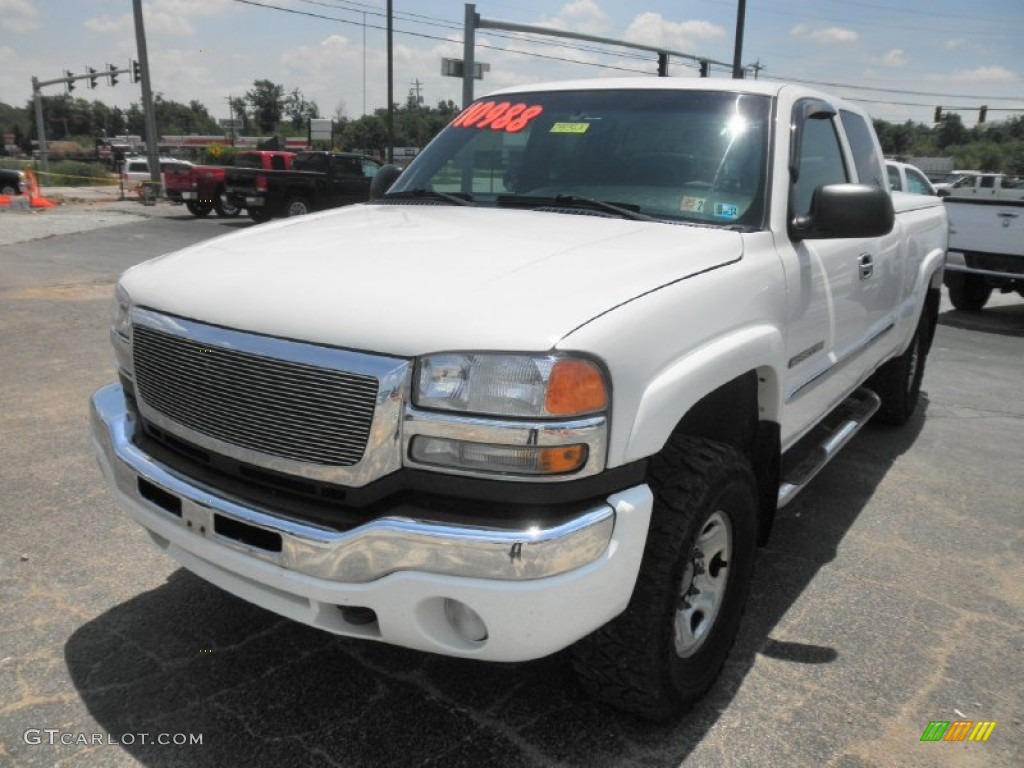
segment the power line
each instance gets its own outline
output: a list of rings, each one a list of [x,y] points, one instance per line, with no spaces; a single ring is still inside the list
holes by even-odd
[[[522,51],[479,43],[477,47],[513,54],[524,55],[576,64],[639,74],[651,74],[647,71],[594,62],[589,62],[534,52]],[[362,22],[335,17],[309,11],[303,11],[252,0],[233,0],[237,3],[284,12],[296,15],[322,19],[355,26],[365,26],[372,29],[385,30],[383,26],[371,24],[364,25]],[[395,33],[415,37],[451,43],[457,42],[440,36],[395,29]]]
[[[930,92],[855,85],[824,81],[820,81],[780,75],[778,79],[807,84],[846,88],[857,90],[899,94],[924,97],[934,97],[947,99],[954,98],[960,98],[979,99],[983,101],[1020,101],[1020,97],[996,96],[992,95],[982,96],[975,94],[957,94]]]

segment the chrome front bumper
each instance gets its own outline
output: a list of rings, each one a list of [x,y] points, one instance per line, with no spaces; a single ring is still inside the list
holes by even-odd
[[[534,527],[518,529],[457,526],[418,520],[416,507],[395,507],[393,514],[344,532],[279,517],[200,483],[154,460],[131,441],[135,418],[126,405],[122,387],[113,384],[94,393],[91,404],[93,441],[100,463],[118,495],[150,514],[133,516],[154,534],[166,538],[168,524],[190,537],[197,537],[296,573],[334,582],[361,584],[401,571],[512,581],[539,579],[571,571],[597,560],[608,547],[615,527],[615,511],[609,503],[599,503],[563,524],[545,529]]]

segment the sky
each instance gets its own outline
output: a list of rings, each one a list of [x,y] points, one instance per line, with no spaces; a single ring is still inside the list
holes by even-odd
[[[1024,113],[1024,0],[747,0],[742,63],[762,65],[761,79],[808,81],[860,103],[874,118],[931,123],[935,106],[958,112],[967,126],[976,123],[979,105],[987,104],[989,122]],[[255,79],[270,79],[316,100],[324,117],[357,117],[387,104],[386,0],[147,0],[143,4],[153,88],[167,99],[203,102],[215,118],[228,118],[227,97],[244,95]],[[0,0],[0,102],[23,106],[31,97],[31,77],[46,80],[112,64],[124,67],[137,55],[131,0]],[[478,0],[475,11],[484,19],[557,28],[661,47],[723,62],[733,61],[738,1],[698,2],[691,0]],[[478,28],[476,57],[491,68],[476,86],[478,95],[509,85],[552,80],[656,74],[656,55],[620,48]],[[429,106],[447,98],[461,103],[461,80],[441,75],[441,58],[461,58],[465,4],[454,0],[394,0],[394,99],[402,103],[415,88]],[[103,81],[92,91],[80,80],[73,95],[124,107],[140,99],[140,88],[123,75],[114,88]],[[696,65],[688,59],[670,58],[670,76],[697,77]],[[43,94],[58,95],[63,86],[49,86]],[[714,68],[712,75],[728,77],[726,70]]]

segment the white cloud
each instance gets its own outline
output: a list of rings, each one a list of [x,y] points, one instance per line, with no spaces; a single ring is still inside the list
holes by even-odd
[[[0,0],[0,28],[21,34],[33,31],[40,28],[40,12],[30,0]]]
[[[133,17],[128,14],[116,17],[112,17],[105,14],[99,17],[86,20],[86,27],[90,30],[102,34],[114,33],[119,34],[130,32],[133,28]]]
[[[943,45],[947,50],[956,50],[961,48],[967,45],[967,41],[962,39],[949,39],[944,42]]]
[[[563,22],[565,27],[586,34],[600,35],[608,31],[608,15],[592,0],[576,0],[562,7],[556,19],[556,23]]]
[[[909,60],[902,49],[892,49],[885,54],[882,59],[883,64],[890,67],[901,67],[906,65],[909,61]]]
[[[1018,80],[1019,76],[1004,67],[998,66],[989,66],[966,70],[958,69],[953,71],[950,77],[953,81],[965,83],[983,83],[1006,82]]]
[[[843,43],[854,42],[859,39],[859,35],[854,31],[849,29],[838,27],[830,27],[812,30],[806,24],[799,24],[790,29],[790,35],[796,37],[806,37],[816,43],[823,44]]]
[[[666,21],[659,13],[646,12],[637,16],[626,30],[625,39],[630,41],[647,45],[663,47],[680,52],[699,54],[705,52],[706,41],[726,36],[725,30],[707,21],[696,20],[681,22]]]
[[[194,35],[196,30],[191,21],[194,17],[208,17],[224,15],[238,8],[228,0],[153,0],[143,5],[143,16],[147,34],[186,37]],[[108,34],[122,34],[131,31],[134,27],[134,18],[132,14],[125,14],[114,17],[104,15],[86,20],[86,27],[94,32]],[[0,0],[0,2],[20,2],[24,0]]]

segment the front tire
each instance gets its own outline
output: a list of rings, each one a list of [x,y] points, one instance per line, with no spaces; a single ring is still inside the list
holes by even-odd
[[[299,197],[290,199],[285,206],[285,215],[288,217],[306,215],[313,211],[307,199]]]
[[[948,274],[946,279],[950,300],[955,309],[963,311],[979,311],[984,307],[991,295],[992,287],[987,285],[982,277],[976,275],[962,274]]]
[[[757,484],[748,460],[733,447],[705,439],[678,435],[650,462],[648,480],[654,494],[654,507],[643,558],[632,598],[624,613],[584,639],[573,648],[573,664],[584,689],[610,706],[658,721],[670,720],[690,708],[710,687],[720,671],[737,634],[752,575],[758,527]]]
[[[193,215],[200,218],[206,217],[213,210],[213,206],[209,203],[190,200],[186,202],[186,206],[189,212]]]
[[[240,215],[242,208],[227,202],[221,194],[216,194],[214,204],[214,209],[218,217],[223,218],[234,218]]]

